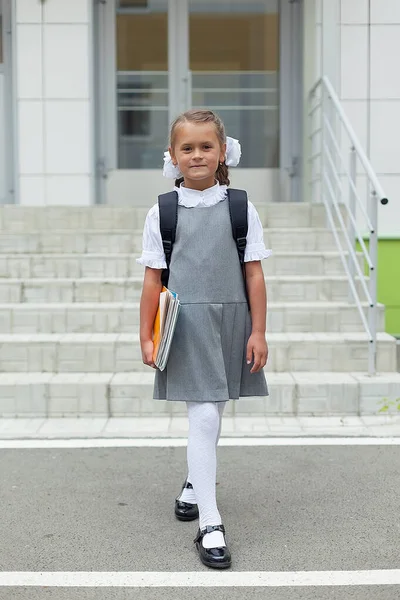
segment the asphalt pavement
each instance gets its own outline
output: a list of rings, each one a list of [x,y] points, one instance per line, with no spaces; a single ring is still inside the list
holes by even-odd
[[[0,600],[34,600],[133,599],[138,600],[198,598],[302,600],[315,599],[399,600],[400,586],[374,585],[283,587],[240,587],[200,586],[210,570],[200,563],[193,541],[199,521],[183,523],[176,520],[173,513],[174,500],[186,475],[186,449],[182,447],[150,447],[112,448],[2,449],[0,455],[2,517],[0,521],[0,573],[11,572],[110,572],[173,573],[182,577],[186,573],[200,574],[198,587],[124,587],[45,587],[0,587]],[[218,503],[233,560],[231,572],[375,571],[399,569],[400,527],[399,507],[400,485],[400,445],[291,446],[289,441],[287,446],[218,447]]]

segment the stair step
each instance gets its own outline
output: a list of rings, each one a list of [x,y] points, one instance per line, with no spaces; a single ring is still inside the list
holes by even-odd
[[[143,277],[133,277],[131,278],[70,278],[0,279],[0,303],[79,302],[134,302],[140,300]],[[346,276],[268,276],[266,280],[268,291],[268,297],[272,302],[335,301],[343,301],[348,299],[348,284]],[[356,282],[359,293],[362,299],[363,294],[360,282]]]
[[[139,303],[75,303],[40,304],[32,303],[0,304],[0,330],[3,334],[58,333],[139,333]],[[363,326],[357,308],[346,303],[334,302],[274,303],[268,302],[267,332],[271,333],[294,332],[338,332],[363,331]],[[378,305],[377,325],[378,331],[384,331],[384,305]],[[364,305],[364,313],[368,314],[368,306]]]
[[[148,369],[142,362],[141,353],[138,334],[35,334],[29,335],[13,334],[0,336],[0,372],[43,372],[64,373],[80,371],[91,373],[144,371]],[[340,372],[361,371],[368,366],[368,340],[365,333],[269,333],[268,338],[270,353],[268,364],[269,370],[278,372],[293,371],[325,371]],[[378,333],[377,338],[377,371],[396,371],[396,340],[387,333]]]
[[[0,351],[0,417],[130,416],[145,417],[186,414],[186,403],[152,400],[154,371],[142,364],[139,340],[139,306],[144,268],[135,262],[141,251],[143,223],[149,207],[29,207],[5,206],[0,208]],[[348,303],[348,285],[332,233],[326,227],[325,208],[321,205],[265,203],[256,206],[263,224],[265,245],[273,250],[272,258],[262,262],[268,289],[268,339],[270,350],[267,372],[270,394],[269,398],[248,398],[228,403],[226,415],[344,415],[377,414],[384,404],[400,398],[400,374],[396,372],[396,341],[384,332],[378,334],[377,363],[380,374],[373,379],[365,375],[368,363],[368,343],[356,307]],[[384,329],[384,307],[379,305],[378,328]],[[359,253],[360,266],[364,261]]]
[[[143,276],[144,267],[135,261],[141,254],[118,253],[114,254],[107,253],[103,254],[53,254],[24,253],[0,255],[0,278],[70,278],[105,277],[124,277]],[[266,274],[273,275],[315,275],[344,274],[344,269],[340,256],[338,252],[315,252],[277,252],[261,263]],[[363,255],[358,253],[359,264],[363,269]]]
[[[186,403],[152,400],[154,372],[140,373],[108,373],[90,374],[77,372],[66,374],[40,373],[17,373],[0,374],[0,417],[82,417],[86,416],[127,417],[150,417],[186,414]],[[400,373],[380,373],[373,379],[362,372],[344,373],[320,372],[267,373],[270,395],[266,397],[248,398],[228,402],[225,411],[226,415],[249,416],[281,414],[295,416],[316,415],[320,416],[339,415],[360,415],[377,414],[387,404],[391,413],[393,409],[391,404],[399,397]]]
[[[104,232],[93,230],[78,231],[70,230],[52,230],[46,231],[31,231],[24,233],[0,233],[0,254],[29,253],[81,254],[86,253],[100,254],[105,253],[121,254],[132,253],[140,253],[142,249],[142,230],[113,230]],[[264,240],[267,247],[272,248],[275,252],[284,251],[332,251],[337,249],[332,233],[326,228],[271,228],[264,230]]]
[[[142,228],[149,206],[122,207],[101,205],[86,207],[79,207],[75,206],[65,207],[58,206],[32,207],[13,205],[0,206],[0,232],[26,233],[36,230],[42,230],[69,229],[75,232],[90,229],[108,232],[117,229],[130,231]],[[273,227],[326,227],[325,207],[321,204],[301,203],[254,203],[264,226]],[[342,213],[345,214],[345,207],[342,205]]]

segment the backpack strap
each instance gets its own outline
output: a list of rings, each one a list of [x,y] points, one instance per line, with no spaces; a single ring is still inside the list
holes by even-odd
[[[169,272],[169,268],[173,246],[175,241],[178,213],[178,195],[176,191],[172,191],[158,196],[160,231],[167,264],[167,268],[163,270],[161,278],[162,284],[166,287],[168,286]]]
[[[239,260],[242,268],[246,297],[249,308],[250,307],[246,283],[246,276],[244,260],[245,249],[247,243],[248,221],[248,200],[246,191],[232,188],[227,189],[228,194],[229,210],[233,237],[236,243]]]
[[[240,262],[242,265],[244,262],[244,255],[247,242],[248,222],[248,200],[246,191],[237,189],[228,188],[228,193],[229,209],[232,228],[232,234],[236,244]]]

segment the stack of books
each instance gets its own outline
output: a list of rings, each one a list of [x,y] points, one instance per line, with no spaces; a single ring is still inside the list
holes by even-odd
[[[165,369],[167,362],[177,321],[181,306],[177,294],[163,287],[160,294],[159,305],[156,316],[153,329],[153,342],[154,346],[153,355],[153,360],[157,368],[162,371]]]

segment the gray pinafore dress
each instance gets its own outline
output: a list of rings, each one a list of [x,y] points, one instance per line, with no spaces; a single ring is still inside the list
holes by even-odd
[[[178,204],[178,220],[175,240],[170,263],[169,289],[177,293],[182,305],[178,319],[167,365],[164,371],[156,371],[153,398],[158,399],[198,402],[215,402],[237,399],[241,396],[267,396],[268,392],[264,371],[250,374],[251,365],[246,365],[246,349],[251,330],[251,319],[246,300],[244,282],[235,242],[232,235],[228,201],[225,199],[210,207],[187,208]]]

